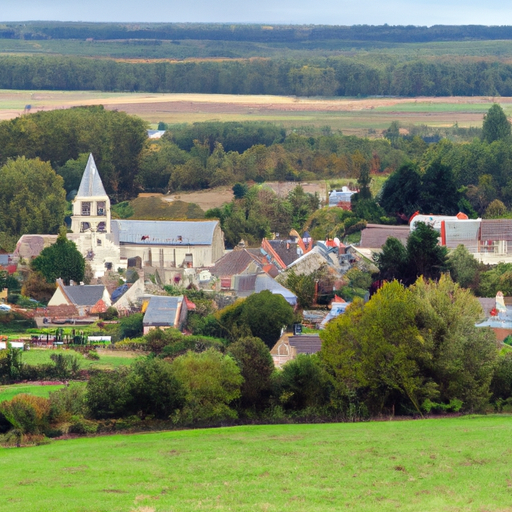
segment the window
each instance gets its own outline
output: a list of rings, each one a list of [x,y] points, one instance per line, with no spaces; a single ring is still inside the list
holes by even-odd
[[[81,230],[80,230],[82,233],[90,229],[90,223],[86,222],[82,222],[81,225]]]
[[[106,232],[106,226],[105,222],[100,222],[97,227],[97,231],[102,233]]]
[[[82,216],[90,216],[91,212],[91,203],[89,202],[82,202],[81,205],[82,212]]]
[[[193,254],[189,253],[185,254],[185,267],[191,268],[192,266],[193,268]]]
[[[97,246],[101,246],[102,244],[102,243],[101,239],[97,239]]]
[[[97,215],[100,216],[105,216],[106,214],[106,205],[105,201],[98,201],[97,204]]]

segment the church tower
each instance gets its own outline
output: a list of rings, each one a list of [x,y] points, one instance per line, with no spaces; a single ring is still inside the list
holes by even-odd
[[[111,222],[110,199],[106,193],[94,160],[92,154],[90,154],[80,185],[78,192],[73,202],[73,214],[71,220],[71,230],[75,233],[108,234],[111,232]]]

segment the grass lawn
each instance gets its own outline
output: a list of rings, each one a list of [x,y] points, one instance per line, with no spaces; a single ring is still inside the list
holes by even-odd
[[[257,426],[90,438],[61,441],[39,447],[3,450],[0,460],[0,510],[12,512],[92,511],[97,512],[135,511],[142,512],[233,511],[289,511],[320,512],[346,510],[369,511],[509,511],[512,503],[512,484],[510,464],[512,445],[510,434],[512,418],[505,416],[489,416],[415,421],[344,424]]]
[[[15,396],[22,393],[27,394],[43,397],[48,397],[50,393],[64,387],[63,385],[43,385],[15,384],[17,385],[0,386],[0,402],[7,400],[11,400]]]
[[[50,355],[54,353],[59,353],[76,356],[78,357],[82,368],[115,368],[124,365],[129,365],[133,363],[139,355],[128,351],[98,351],[100,358],[99,360],[91,360],[87,359],[81,354],[72,350],[33,349],[23,352],[23,362],[30,365],[46,364],[51,362]]]

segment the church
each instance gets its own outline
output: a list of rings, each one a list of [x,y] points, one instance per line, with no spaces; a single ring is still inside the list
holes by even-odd
[[[66,236],[72,240],[90,265],[96,277],[101,277],[107,270],[131,267],[190,268],[212,266],[224,253],[224,237],[219,221],[163,221],[119,220],[111,218],[111,204],[102,182],[92,154],[90,154],[77,194],[73,202],[73,213],[71,219],[71,232]],[[54,243],[56,236],[48,235],[25,235],[20,238],[14,254],[14,258],[29,260],[38,255],[43,248]]]

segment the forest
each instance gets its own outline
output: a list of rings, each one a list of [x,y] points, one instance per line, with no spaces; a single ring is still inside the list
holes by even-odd
[[[512,39],[512,26],[463,25],[457,26],[442,25],[426,26],[391,26],[386,24],[378,26],[365,25],[345,26],[317,25],[280,25],[201,23],[143,23],[129,24],[125,23],[41,22],[7,23],[0,26],[0,38],[16,38],[32,40],[51,39],[132,39],[181,40],[185,39],[293,43],[300,41],[316,41],[337,40],[360,41],[412,42]]]
[[[0,88],[6,89],[119,91],[134,92],[234,94],[318,96],[366,96],[370,95],[413,96],[472,96],[477,95],[512,96],[512,64],[489,58],[460,57],[456,59],[445,57],[426,57],[404,62],[392,57],[386,59],[338,56],[326,58],[232,60],[197,62],[155,62],[133,63],[65,56],[0,56]]]

